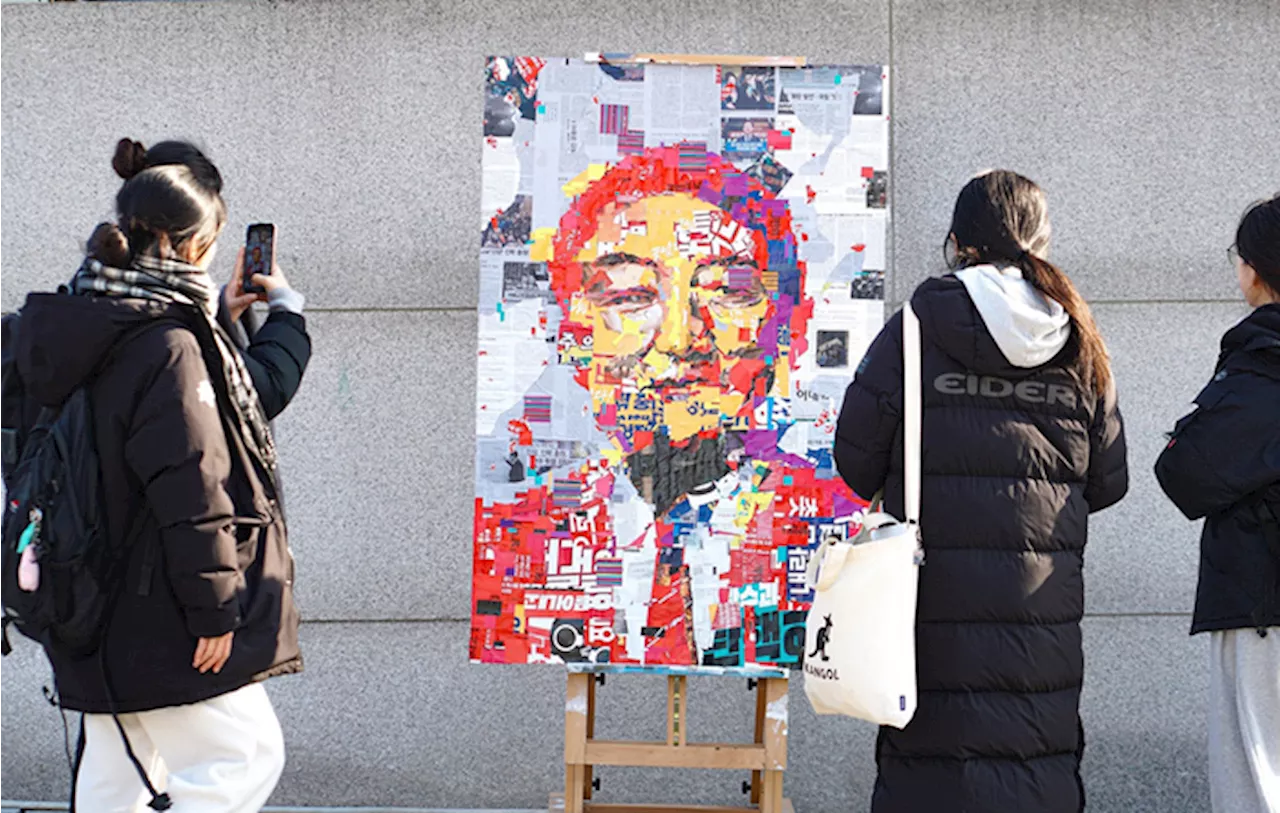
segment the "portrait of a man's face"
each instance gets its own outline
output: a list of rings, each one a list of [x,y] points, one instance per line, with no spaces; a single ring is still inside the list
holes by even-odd
[[[493,59],[485,75],[489,96],[507,93],[515,75],[537,95],[510,135],[486,130],[477,377],[476,509],[471,658],[484,663],[617,663],[683,667],[798,666],[803,655],[804,617],[813,594],[804,580],[810,556],[824,537],[841,537],[862,506],[835,473],[830,451],[833,416],[858,354],[882,317],[879,300],[856,299],[854,281],[882,268],[884,213],[870,215],[868,181],[887,165],[887,121],[854,126],[854,68],[780,69],[767,66],[634,66],[626,71],[576,60]],[[778,88],[789,88],[794,112],[781,109]],[[678,101],[707,115],[667,108]],[[680,99],[665,95],[675,82],[682,87]]]
[[[627,159],[585,191],[577,207],[563,217],[551,268],[565,317],[561,331],[577,337],[560,359],[579,366],[578,383],[590,391],[593,415],[599,427],[617,438],[631,458],[630,475],[659,513],[710,472],[728,472],[741,438],[724,436],[764,428],[755,416],[760,405],[788,398],[789,372],[804,342],[806,318],[802,261],[798,260],[788,204],[758,182],[712,154],[699,155],[701,167],[676,174],[675,183],[662,190],[646,190],[653,176],[667,170],[671,152],[661,150]],[[635,457],[660,453],[675,463],[646,481],[644,473],[652,462]]]
[[[588,379],[599,416],[625,390],[648,394],[664,404],[698,402],[714,408],[717,417],[737,415],[751,396],[767,396],[776,360],[757,343],[777,309],[754,255],[751,231],[738,227],[736,240],[715,246],[699,240],[700,230],[716,230],[733,220],[720,208],[682,193],[647,197],[626,205],[607,206],[597,220],[597,231],[577,258],[583,268],[583,287],[571,304],[571,317],[591,326],[592,345]],[[682,440],[695,426],[682,422],[672,427],[674,440]]]

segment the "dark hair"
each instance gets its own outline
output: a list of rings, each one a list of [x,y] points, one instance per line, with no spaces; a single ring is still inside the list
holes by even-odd
[[[163,142],[148,150],[139,142],[121,138],[113,156],[112,167],[125,182],[116,197],[118,222],[98,224],[88,241],[87,255],[109,265],[128,268],[135,257],[148,254],[160,257],[170,257],[191,245],[203,251],[215,241],[226,221],[226,207],[221,195],[222,179],[215,165],[192,144],[175,141]]]
[[[197,182],[213,195],[221,195],[223,180],[217,167],[197,148],[188,142],[176,141],[165,141],[154,145],[145,151],[145,168],[168,165],[184,165],[191,170]]]
[[[1280,293],[1280,194],[1268,200],[1261,201],[1252,205],[1240,220],[1236,235],[1236,248],[1241,259],[1252,268],[1272,291]]]
[[[1088,306],[1066,274],[1046,259],[1051,233],[1045,195],[1039,186],[1029,179],[1011,171],[994,170],[975,177],[964,187],[957,198],[948,239],[955,241],[955,266],[989,263],[1015,265],[1021,269],[1026,280],[1042,294],[1060,304],[1070,318],[1077,347],[1076,369],[1084,380],[1090,381],[1098,394],[1106,393],[1112,383],[1108,352]]]

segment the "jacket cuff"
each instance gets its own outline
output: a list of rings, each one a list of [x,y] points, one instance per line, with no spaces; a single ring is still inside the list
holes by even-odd
[[[188,631],[197,638],[209,638],[222,636],[237,629],[240,624],[240,616],[236,606],[237,602],[233,601],[220,608],[212,609],[185,609],[185,614]]]
[[[268,302],[271,312],[284,311],[301,315],[305,304],[305,296],[290,288],[278,288],[268,293]]]

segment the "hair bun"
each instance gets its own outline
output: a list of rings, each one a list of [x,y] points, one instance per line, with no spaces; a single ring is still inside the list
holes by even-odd
[[[129,265],[130,247],[127,237],[115,223],[105,222],[98,225],[90,237],[86,246],[86,255],[109,266],[120,267],[125,267]]]
[[[112,162],[112,167],[119,176],[127,181],[146,168],[147,151],[142,143],[123,137],[118,143]]]

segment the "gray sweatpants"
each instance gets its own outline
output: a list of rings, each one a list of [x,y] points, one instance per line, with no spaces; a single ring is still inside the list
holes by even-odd
[[[1271,628],[1266,638],[1261,638],[1253,628],[1210,633],[1209,765],[1211,798],[1213,813],[1280,813],[1280,628]]]

